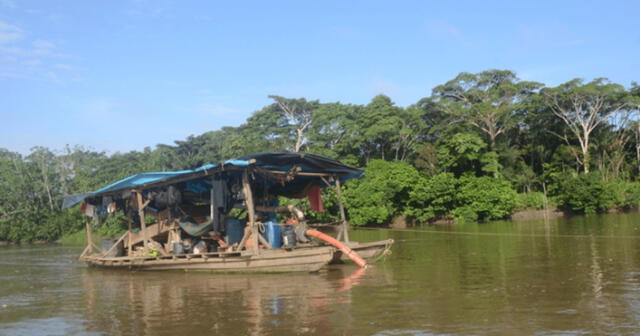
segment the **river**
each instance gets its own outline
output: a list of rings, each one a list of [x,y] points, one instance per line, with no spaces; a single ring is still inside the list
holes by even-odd
[[[336,265],[314,274],[233,274],[133,272],[93,269],[75,260],[83,248],[54,245],[0,247],[0,335],[270,335],[625,335],[640,334],[640,214],[617,214],[545,221],[499,222],[438,227],[421,227],[396,231],[353,230],[350,237],[362,241],[395,238],[393,253],[385,261],[363,271],[352,265]]]

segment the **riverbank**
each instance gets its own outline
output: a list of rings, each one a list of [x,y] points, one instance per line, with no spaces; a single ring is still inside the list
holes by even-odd
[[[538,210],[528,210],[516,211],[506,220],[516,222],[520,221],[541,220],[547,220],[580,216],[585,216],[584,214],[574,213],[568,211],[564,211],[555,207],[551,207],[546,210],[542,209]],[[416,226],[421,224],[414,221],[403,216],[399,216],[386,226],[396,229],[401,229]],[[640,212],[640,208],[637,207],[626,210],[612,209],[606,212],[609,214],[624,213],[636,213]],[[453,219],[447,218],[449,219],[441,219],[428,223],[428,225],[451,225],[455,224]]]
[[[566,212],[558,209],[554,207],[546,210],[543,209],[539,210],[525,210],[516,212],[510,216],[510,220],[516,221],[531,220],[551,219],[564,218],[568,217],[573,215]]]
[[[40,240],[36,240],[36,241],[31,242],[28,244],[37,245],[42,245],[51,243],[55,243],[51,241]],[[9,241],[0,241],[0,246],[7,246],[16,245],[20,245],[20,243],[17,243]]]
[[[567,218],[577,216],[584,216],[584,214],[577,214],[561,210],[556,207],[552,207],[546,210],[524,210],[515,212],[506,220],[515,221],[522,221],[552,219]],[[38,245],[43,244],[56,243],[67,246],[85,246],[87,243],[87,238],[86,231],[83,229],[77,232],[65,235],[56,241],[39,240],[28,243]],[[414,227],[422,224],[403,216],[398,216],[390,223],[379,226],[382,227],[387,227],[395,229],[402,229],[410,227]],[[428,223],[428,225],[451,225],[455,224],[453,219],[441,219]],[[640,212],[640,208],[636,207],[626,211],[614,209],[606,212],[610,214],[619,213],[633,213]],[[97,243],[104,239],[112,239],[112,237],[104,236],[94,232],[94,239]],[[20,245],[20,243],[5,241],[0,241],[0,246]],[[115,236],[121,236],[122,232]]]

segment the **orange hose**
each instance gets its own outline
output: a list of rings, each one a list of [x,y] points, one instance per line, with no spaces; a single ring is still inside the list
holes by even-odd
[[[326,242],[334,246],[339,249],[353,261],[358,265],[363,268],[367,268],[367,263],[354,251],[340,242],[334,238],[330,236],[320,232],[314,229],[310,229],[305,232],[308,236],[317,238]]]

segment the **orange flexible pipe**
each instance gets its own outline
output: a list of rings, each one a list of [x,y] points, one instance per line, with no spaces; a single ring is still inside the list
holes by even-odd
[[[354,251],[340,242],[334,238],[330,236],[320,232],[314,229],[308,229],[305,233],[309,236],[317,238],[326,242],[334,246],[339,249],[353,261],[358,265],[363,268],[367,268],[367,263]]]

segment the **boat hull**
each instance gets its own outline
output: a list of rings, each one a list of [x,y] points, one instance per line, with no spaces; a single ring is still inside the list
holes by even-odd
[[[354,251],[362,258],[368,261],[374,261],[390,253],[390,249],[395,240],[392,239],[388,239],[386,240],[363,243],[355,242],[343,243],[348,247]],[[338,263],[343,262],[351,260],[339,250],[335,250],[332,263]]]
[[[190,254],[177,256],[155,257],[118,257],[110,258],[98,256],[85,256],[80,259],[92,266],[103,268],[157,271],[165,270],[199,271],[222,272],[259,272],[263,273],[276,272],[313,272],[317,271],[326,265],[333,259],[335,248],[322,246],[296,249],[289,251],[283,249],[261,250],[258,255],[254,255],[247,251],[227,253]]]

